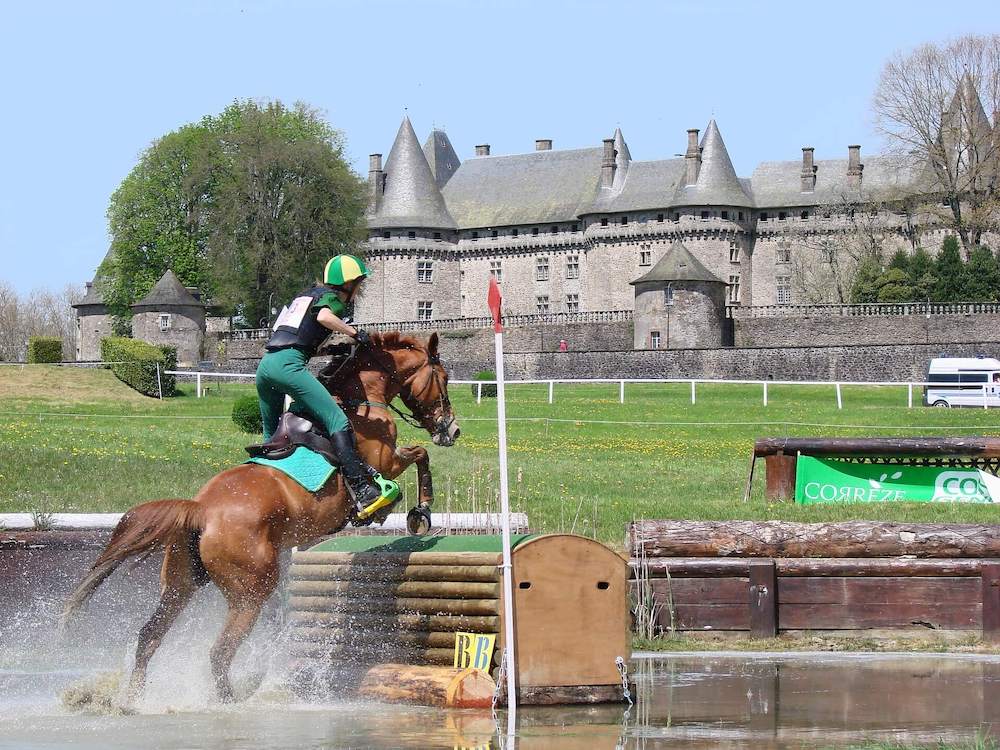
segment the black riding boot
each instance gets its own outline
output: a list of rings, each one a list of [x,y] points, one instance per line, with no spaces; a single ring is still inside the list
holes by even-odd
[[[357,509],[359,513],[381,497],[381,491],[373,481],[374,472],[360,457],[357,453],[353,431],[348,430],[331,433],[330,439],[346,483],[354,497]]]

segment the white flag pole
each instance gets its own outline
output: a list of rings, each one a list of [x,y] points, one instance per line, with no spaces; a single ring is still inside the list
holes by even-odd
[[[500,310],[499,290],[491,279],[491,298],[495,293],[495,299],[491,299],[491,307],[495,306],[494,315],[498,432],[499,465],[502,532],[502,565],[504,596],[504,657],[506,665],[507,723],[508,747],[512,747],[516,729],[516,676],[515,643],[513,612],[513,594],[509,494],[508,479],[503,337]]]

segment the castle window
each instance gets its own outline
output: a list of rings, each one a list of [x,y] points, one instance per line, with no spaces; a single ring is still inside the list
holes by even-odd
[[[579,294],[567,294],[566,301],[567,312],[574,313],[579,311]]]
[[[536,257],[536,268],[535,277],[536,281],[545,281],[549,280],[549,258],[546,256],[542,257]]]
[[[739,221],[743,221],[744,219],[744,214],[741,210],[739,213],[738,211],[738,219]]]
[[[739,304],[740,300],[740,274],[729,275],[729,282],[728,286],[729,296],[729,302],[732,304]]]
[[[759,220],[762,221],[767,221],[769,217],[768,213],[766,212],[761,212],[759,215]]]
[[[433,301],[417,301],[417,320],[432,320],[433,312]]]
[[[800,213],[800,218],[804,220],[809,218],[809,213],[806,209]]]
[[[573,223],[571,229],[572,232],[576,232],[579,231],[579,227],[578,223]]]
[[[791,278],[788,276],[776,276],[777,298],[777,304],[782,305],[787,305],[791,303]]]
[[[659,331],[650,331],[650,337],[649,348],[654,350],[660,348],[661,336]]]
[[[791,248],[785,245],[781,245],[777,248],[776,255],[778,263],[789,263],[791,260]]]
[[[536,297],[536,312],[540,314],[547,313],[549,312],[549,296],[545,295],[541,295]]]
[[[382,236],[383,239],[390,239],[391,237],[391,232],[389,231],[383,231]]]
[[[497,238],[498,236],[498,231],[496,230],[492,230],[491,233],[491,237],[493,238]]]
[[[566,259],[566,279],[575,279],[579,278],[579,255],[574,254],[572,255],[568,255]]]
[[[628,224],[628,216],[622,216],[621,219],[621,225],[623,225],[623,226]]]
[[[786,220],[787,216],[787,212],[779,212],[778,217],[778,221],[782,221]]]
[[[604,227],[608,226],[608,218],[606,217],[602,217],[601,220],[601,226]]]
[[[651,250],[645,249],[640,251],[640,266],[651,266]]]
[[[432,283],[433,269],[433,261],[417,261],[417,279],[418,283]]]
[[[519,233],[519,229],[515,228],[512,231],[512,237],[518,237]]]
[[[721,213],[721,217],[724,221],[729,219],[729,212],[724,210]]]
[[[478,231],[474,231],[471,233],[471,237],[472,241],[477,241],[479,237],[479,235]]]
[[[558,234],[559,228],[558,230],[558,226],[553,226],[551,229],[551,234],[556,235],[554,234]]]
[[[159,330],[162,332],[169,330],[171,326],[171,316],[168,314],[163,314],[159,316]]]
[[[502,266],[500,260],[490,260],[490,272],[491,276],[495,279],[498,284],[502,282]]]
[[[710,212],[708,211],[701,211],[700,216],[702,220],[707,220],[710,216]]]
[[[674,212],[672,216],[672,220],[676,222],[680,220],[680,213],[678,212]]]
[[[663,213],[659,213],[658,215],[657,213],[657,222],[663,223],[664,219],[664,215]]]
[[[538,227],[533,227],[532,230],[532,236],[537,236],[539,233]]]
[[[414,231],[408,231],[408,239],[415,239],[416,237],[416,232]]]
[[[442,236],[440,232],[434,232],[433,235],[433,239],[437,241],[441,240]]]
[[[736,242],[731,242],[729,248],[729,258],[731,263],[739,263],[739,244]]]
[[[668,284],[667,288],[664,291],[664,301],[666,305],[673,305],[674,292],[672,284]]]
[[[831,212],[828,210],[823,212],[823,218],[826,219],[830,219],[831,217]]]

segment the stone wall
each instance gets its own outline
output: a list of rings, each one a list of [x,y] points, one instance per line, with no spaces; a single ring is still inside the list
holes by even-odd
[[[202,358],[202,347],[205,329],[204,308],[172,306],[160,310],[136,313],[132,319],[132,337],[157,345],[176,346],[178,366],[195,366]],[[161,330],[160,323],[161,316],[169,316],[167,330]]]

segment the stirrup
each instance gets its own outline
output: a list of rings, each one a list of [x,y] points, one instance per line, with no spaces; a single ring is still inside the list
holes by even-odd
[[[397,502],[401,494],[400,489],[398,484],[391,480],[386,479],[377,473],[372,476],[372,481],[378,486],[380,493],[380,497],[376,500],[361,510],[356,513],[356,518],[360,521],[364,521],[376,515],[379,511],[390,507]]]

